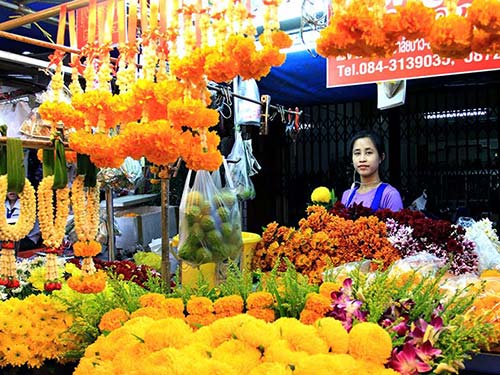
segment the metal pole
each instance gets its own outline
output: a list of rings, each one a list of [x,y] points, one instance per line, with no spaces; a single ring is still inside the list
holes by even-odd
[[[23,5],[13,4],[10,3],[6,1],[0,0],[0,7],[13,10],[25,14],[32,14],[37,12],[35,11],[30,8]],[[53,24],[58,25],[59,21],[58,18],[52,17],[48,17],[45,21]]]
[[[114,222],[114,215],[112,189],[109,185],[106,185],[105,188],[106,213],[107,224],[108,242],[108,261],[115,261],[115,245]]]
[[[170,249],[169,226],[169,181],[170,181],[169,177],[170,173],[168,173],[166,177],[161,177],[161,213],[162,217],[161,221],[162,229],[162,252],[161,269],[162,281],[164,282],[168,293],[171,289],[170,278]]]
[[[13,19],[0,23],[0,30],[8,30],[12,29],[28,24],[49,18],[49,17],[58,16],[62,4],[61,4],[40,11],[17,18]],[[63,4],[66,5],[67,11],[70,11],[85,7],[89,5],[89,0],[76,0]],[[97,0],[98,3],[106,0]]]

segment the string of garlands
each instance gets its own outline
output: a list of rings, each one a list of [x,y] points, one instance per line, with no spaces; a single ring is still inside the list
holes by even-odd
[[[277,10],[281,0],[264,1],[264,30],[259,39],[261,46],[255,44],[256,29],[252,21],[253,16],[242,1],[227,0],[216,2],[203,1],[201,6],[175,0],[139,0],[128,3],[127,25],[119,24],[120,39],[118,45],[120,56],[115,67],[110,64],[111,33],[96,33],[96,23],[110,30],[113,21],[110,16],[104,20],[98,17],[114,13],[114,1],[104,6],[107,12],[96,12],[95,2],[90,1],[88,31],[89,39],[80,56],[72,62],[71,103],[61,104],[56,95],[42,104],[39,110],[42,117],[50,121],[63,124],[69,136],[70,147],[78,153],[88,155],[97,167],[119,167],[127,155],[135,159],[144,157],[156,165],[169,165],[181,157],[190,169],[216,170],[223,160],[217,148],[221,139],[211,129],[219,120],[217,110],[208,108],[211,103],[208,81],[223,82],[230,81],[239,75],[246,79],[252,78],[259,79],[268,74],[272,66],[280,66],[286,57],[279,50],[291,45],[291,38],[279,29]],[[142,50],[142,68],[137,79],[135,57],[138,50]],[[111,94],[109,82],[114,74],[120,90],[120,94]],[[116,2],[118,18],[125,19],[124,2]],[[54,74],[52,82],[52,92],[60,92],[60,79]],[[140,40],[137,36],[138,5],[141,5]],[[78,73],[82,74],[86,84],[84,91],[78,80]],[[54,58],[50,61],[56,68],[63,60]],[[83,69],[80,63],[84,58],[86,64]]]
[[[382,58],[391,56],[397,48],[397,42],[402,37],[410,41],[423,38],[428,42],[433,53],[445,58],[464,59],[472,52],[484,54],[492,54],[500,52],[500,2],[496,0],[473,0],[465,13],[463,8],[457,8],[458,0],[444,0],[445,14],[438,14],[436,10],[425,6],[423,0],[407,0],[405,4],[386,11],[385,0],[334,0],[332,4],[332,16],[327,27],[321,31],[316,43],[316,51],[324,57],[343,56],[349,55],[372,58],[377,57]]]
[[[24,172],[22,142],[18,139],[7,138],[6,146],[0,146],[0,196],[6,197],[8,191],[17,193],[20,201],[20,211],[18,219],[15,224],[9,224],[6,219],[5,204],[0,212],[0,239],[2,243],[0,257],[0,284],[8,288],[15,288],[19,286],[19,282],[17,278],[14,241],[18,241],[25,237],[31,230],[35,222],[36,214],[35,192],[30,182],[25,178]],[[3,135],[6,129],[1,129]]]

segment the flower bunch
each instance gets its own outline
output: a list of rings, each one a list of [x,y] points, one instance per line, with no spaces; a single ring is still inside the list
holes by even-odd
[[[391,336],[394,348],[388,365],[400,373],[409,375],[421,373],[446,371],[457,372],[463,365],[463,360],[469,358],[470,353],[476,351],[492,337],[492,327],[480,319],[471,319],[468,324],[466,316],[480,290],[469,285],[463,289],[454,289],[449,295],[441,286],[448,280],[443,277],[445,269],[433,275],[427,274],[418,276],[418,270],[405,280],[401,280],[398,274],[391,276],[391,270],[366,274],[357,269],[349,273],[349,278],[344,281],[345,287],[331,295],[332,307],[325,315],[337,317],[347,328],[352,324],[355,329],[357,321],[365,321],[373,322],[386,329]]]
[[[103,315],[99,324],[99,329],[102,331],[112,331],[122,326],[125,322],[129,320],[130,315],[129,312],[121,308],[116,308],[107,312]]]
[[[214,312],[214,307],[213,303],[210,299],[206,297],[202,297],[192,296],[186,304],[186,308],[187,314],[185,319],[188,324],[194,328],[210,324],[216,319]]]
[[[475,249],[475,244],[466,237],[464,228],[445,220],[438,220],[425,217],[422,212],[405,209],[395,212],[385,209],[374,212],[370,209],[356,204],[351,207],[347,208],[338,201],[330,211],[334,215],[351,219],[356,221],[360,218],[374,216],[386,224],[388,240],[400,251],[402,257],[414,255],[424,251],[436,256],[450,266],[450,272],[456,275],[472,272],[477,274],[478,266],[478,255]]]
[[[0,324],[2,328],[0,332],[0,340],[2,344],[0,348],[0,366],[18,366],[27,365],[31,367],[39,367],[47,360],[60,358],[72,347],[71,342],[72,338],[67,331],[72,323],[72,319],[62,304],[54,299],[42,294],[40,295],[32,295],[21,301],[15,297],[0,303]]]
[[[271,322],[275,320],[274,302],[274,298],[271,293],[262,291],[263,292],[258,292],[250,293],[247,298],[246,303],[246,312],[247,314],[263,320],[267,322]]]
[[[70,288],[80,293],[84,293],[86,294],[93,293],[93,294],[102,292],[105,289],[106,285],[107,276],[105,272],[101,270],[91,274],[84,274],[72,276],[67,280],[67,283]]]
[[[332,208],[333,204],[337,201],[334,190],[331,190],[323,186],[321,186],[314,189],[312,193],[310,198],[313,205],[319,205],[323,206],[328,209]]]
[[[328,373],[367,373],[368,369],[375,374],[393,374],[394,372],[384,368],[384,364],[390,356],[392,348],[390,337],[382,328],[372,323],[360,323],[349,334],[331,318],[321,319],[316,326],[303,325],[295,319],[283,318],[273,323],[266,323],[244,314],[221,319],[194,332],[184,321],[168,318],[157,321],[150,318],[137,318],[129,321],[106,336],[101,336],[86,352],[75,371],[75,375],[83,374],[88,372],[114,374],[125,369],[129,371],[172,373],[176,371],[184,373],[222,373],[227,374],[250,373],[261,374],[265,373],[284,374],[292,371],[297,374]],[[168,354],[168,361],[158,359]],[[333,344],[335,351],[329,352]],[[138,357],[131,353],[142,353]],[[330,327],[336,329],[324,329]]]
[[[278,227],[277,223],[270,223],[263,233],[262,240],[256,247],[253,263],[254,267],[269,271],[279,259],[287,257],[300,273],[308,276],[312,282],[319,282],[322,278],[322,274],[327,266],[335,266],[345,263],[367,259],[379,260],[385,267],[401,257],[399,251],[391,245],[387,237],[386,225],[374,216],[360,218],[354,221],[345,219],[327,212],[324,207],[316,206],[307,207],[308,216],[299,221],[299,228]]]

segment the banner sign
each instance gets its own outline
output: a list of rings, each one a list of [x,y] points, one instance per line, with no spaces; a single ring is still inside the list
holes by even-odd
[[[327,88],[335,87],[414,78],[420,78],[500,69],[500,53],[490,55],[473,52],[465,59],[456,59],[444,58],[432,53],[429,44],[423,38],[412,41],[403,39],[397,42],[397,48],[392,57],[379,59],[360,58],[349,56],[331,57],[327,59]],[[435,8],[438,15],[447,13],[442,0],[424,0],[424,5]],[[458,8],[461,14],[465,14],[466,10],[470,5],[471,1],[458,1]],[[386,9],[390,9],[401,4],[401,1],[390,1]]]

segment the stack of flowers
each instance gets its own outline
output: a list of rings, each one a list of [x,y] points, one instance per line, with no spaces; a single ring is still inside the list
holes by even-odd
[[[324,373],[367,373],[368,369],[374,374],[397,374],[393,370],[385,369],[384,365],[391,354],[392,346],[390,335],[374,323],[360,323],[348,334],[340,324],[335,324],[334,318],[324,318],[314,326],[303,325],[295,319],[283,318],[271,323],[267,323],[247,315],[238,315],[233,317],[223,318],[194,332],[183,320],[172,318],[157,320],[144,317],[131,320],[107,336],[100,336],[98,340],[90,346],[75,371],[75,375],[91,372],[95,374],[117,374],[125,368],[129,371],[187,374],[193,373],[256,374],[284,374],[288,373],[301,374]],[[142,353],[138,357],[132,353]],[[336,349],[331,352],[331,345]]]
[[[385,267],[401,257],[400,251],[389,242],[386,225],[375,216],[363,217],[353,221],[327,212],[325,208],[320,206],[310,206],[307,210],[308,217],[300,220],[298,229],[280,226],[276,222],[268,224],[262,235],[262,240],[256,247],[252,265],[266,272],[271,270],[277,262],[286,257],[297,269],[301,273],[309,277],[311,281],[317,283],[322,280],[322,274],[326,267],[339,265],[345,263],[369,259],[379,262]]]
[[[321,31],[317,43],[317,52],[326,57],[351,55],[363,57],[386,57],[393,54],[397,47],[396,43],[402,38],[409,40],[424,38],[429,42],[432,52],[446,58],[465,58],[472,52],[495,54],[500,48],[500,23],[498,19],[499,5],[497,0],[473,0],[469,7],[454,0],[445,0],[442,7],[439,2],[432,8],[423,0],[407,0],[404,5],[390,6],[392,2],[387,3],[380,0],[369,0],[355,1],[334,0],[329,25]]]

